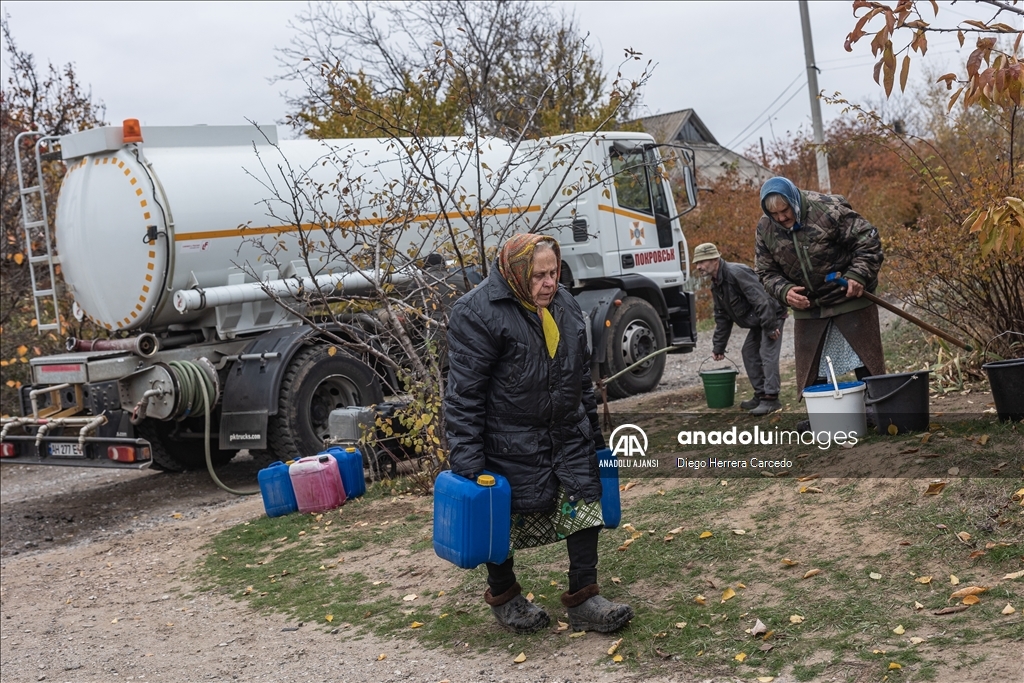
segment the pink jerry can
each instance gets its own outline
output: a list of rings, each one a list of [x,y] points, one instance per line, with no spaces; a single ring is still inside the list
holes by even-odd
[[[318,512],[338,507],[345,502],[346,497],[336,458],[329,454],[301,458],[288,468],[299,512]]]

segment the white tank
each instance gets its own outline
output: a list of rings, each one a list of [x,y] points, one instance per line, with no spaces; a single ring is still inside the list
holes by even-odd
[[[291,208],[274,198],[273,184],[284,197],[291,192],[280,168],[288,165],[307,196],[324,189],[320,204],[321,215],[350,218],[364,225],[378,225],[395,207],[373,209],[374,193],[410,169],[410,155],[403,163],[394,142],[374,140],[277,140],[276,128],[241,126],[143,127],[141,144],[125,143],[122,128],[109,126],[62,137],[61,150],[68,167],[59,195],[56,216],[56,240],[64,279],[81,312],[108,330],[160,330],[172,325],[184,328],[197,325],[210,311],[177,312],[172,301],[173,291],[195,287],[207,288],[256,280],[239,276],[239,266],[248,264],[264,281],[292,274],[271,272],[254,238],[279,248],[276,258],[281,265],[300,258],[298,221],[308,229],[319,218],[308,209],[318,202],[302,199],[306,213],[296,221]],[[504,141],[482,140],[479,151],[467,155],[464,141],[439,141],[451,150],[441,155],[440,175],[448,187],[458,186],[465,195],[463,208],[472,211],[479,195],[492,194],[489,169],[500,169],[514,153]],[[498,209],[490,229],[499,234],[540,206],[535,162],[527,160],[515,168],[511,182],[500,182],[504,194],[490,203]],[[439,210],[436,196],[431,200],[428,184],[419,183],[425,196],[409,203],[411,212],[426,221]],[[353,161],[348,175],[362,178],[335,186],[340,174],[332,150]],[[311,275],[349,270],[340,259],[327,263],[320,260]],[[342,251],[352,247],[351,234],[344,229],[331,232]],[[346,213],[345,203],[363,208],[357,217]],[[480,174],[483,191],[478,190],[476,161],[481,161]],[[323,230],[313,230],[313,239],[323,239]],[[414,248],[416,241],[410,233],[405,243]],[[339,185],[348,185],[351,191],[341,195]],[[454,218],[456,228],[466,224]]]

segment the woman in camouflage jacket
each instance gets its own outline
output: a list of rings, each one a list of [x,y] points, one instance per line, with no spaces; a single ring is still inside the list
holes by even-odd
[[[757,225],[755,269],[768,293],[783,304],[794,309],[794,338],[798,391],[827,377],[824,356],[831,356],[837,376],[854,369],[858,378],[885,373],[877,306],[861,296],[865,291],[873,292],[877,286],[877,276],[884,258],[877,229],[852,209],[844,197],[799,190],[788,178],[774,177],[765,182],[760,193],[763,216]],[[845,286],[826,277],[835,272],[847,281]]]

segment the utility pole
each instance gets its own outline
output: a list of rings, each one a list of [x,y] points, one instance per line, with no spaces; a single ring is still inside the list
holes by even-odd
[[[799,0],[799,5],[808,78],[808,88],[810,99],[814,140],[816,147],[816,155],[819,185],[819,191],[826,193],[831,193],[831,186],[827,154],[824,149],[823,123],[818,96],[819,90],[813,47],[808,5],[807,0]]]

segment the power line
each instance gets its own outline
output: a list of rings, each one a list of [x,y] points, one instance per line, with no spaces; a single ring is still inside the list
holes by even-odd
[[[783,97],[786,93],[800,78],[804,76],[804,71],[802,68],[796,76],[770,104],[765,107],[755,118],[730,141],[724,146],[731,147],[735,142],[741,136],[752,126],[756,123],[759,118],[773,106],[777,101]]]

